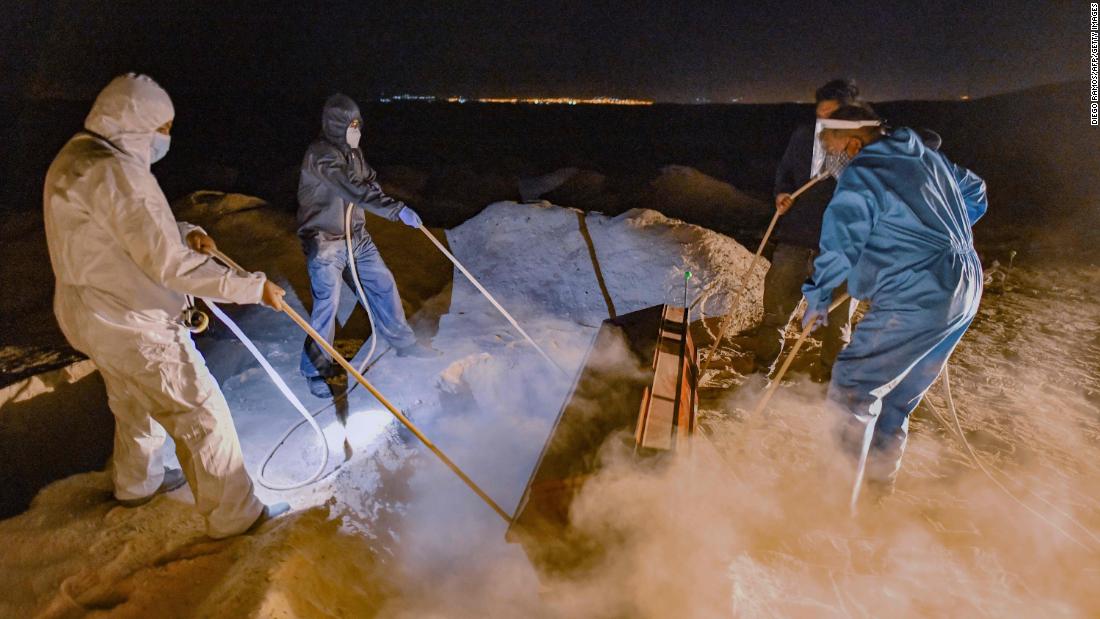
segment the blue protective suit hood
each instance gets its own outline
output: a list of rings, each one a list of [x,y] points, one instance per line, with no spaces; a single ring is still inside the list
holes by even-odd
[[[362,124],[362,119],[359,107],[349,96],[338,93],[329,97],[325,103],[322,116],[322,136],[331,143],[343,149],[351,148],[347,143],[346,134],[347,129],[353,120],[359,120]]]

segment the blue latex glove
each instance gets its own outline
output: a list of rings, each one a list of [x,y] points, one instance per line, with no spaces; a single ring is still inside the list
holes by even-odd
[[[398,216],[401,222],[413,228],[418,228],[422,226],[422,221],[416,212],[407,206],[405,206],[398,212]]]
[[[818,326],[827,326],[828,322],[828,307],[808,307],[803,316],[802,321],[802,326],[804,330],[812,324],[815,330]]]

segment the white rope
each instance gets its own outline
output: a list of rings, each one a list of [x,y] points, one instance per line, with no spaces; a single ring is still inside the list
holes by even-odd
[[[317,422],[253,343],[238,325],[232,320],[212,301],[206,300],[207,304],[216,317],[226,324],[234,334],[245,346],[265,371],[283,395],[305,419],[317,435],[322,445],[322,459],[316,470],[309,478],[302,482],[291,484],[273,484],[264,480],[262,468],[259,478],[260,482],[267,488],[275,490],[290,490],[300,488],[313,483],[322,476],[329,460],[329,451],[326,437]],[[286,439],[289,433],[268,454],[268,461],[274,452]]]
[[[352,246],[352,233],[351,224],[353,204],[349,203],[345,210],[345,244],[348,258],[348,264],[351,271],[359,299],[367,315],[371,330],[369,350],[358,370],[362,373],[374,355],[378,338],[372,312],[361,284]]]
[[[1087,551],[1096,552],[1096,548],[1091,548],[1045,515],[1023,501],[994,476],[974,450],[963,432],[951,390],[948,365],[945,364],[942,373],[942,382],[945,399],[952,418],[954,430],[973,463],[995,486],[1016,503],[1064,536],[1078,546]],[[863,441],[860,461],[852,494],[850,508],[854,514],[857,502],[870,442],[876,418],[872,417]],[[1077,520],[1055,508],[1064,517],[1099,543],[1095,535]],[[931,408],[936,416],[942,420],[939,409],[926,397],[924,400]],[[1037,497],[1052,507],[1055,507],[1041,497]]]
[[[1097,548],[1091,548],[1073,535],[1019,498],[993,475],[971,446],[962,429],[951,390],[948,368],[945,364],[942,376],[943,382],[943,389],[948,408],[951,413],[955,431],[974,464],[984,473],[987,478],[1012,500],[1069,539],[1084,550],[1096,552]],[[1070,522],[1085,532],[1097,542],[1096,536],[1086,527],[1078,521],[1067,514],[1061,514]],[[929,400],[928,403],[939,417],[939,411]],[[1045,502],[1046,500],[1038,497]]]
[[[466,277],[537,351],[544,359],[567,377],[571,376],[569,372],[555,362],[499,303],[446,247],[425,227],[421,225],[419,229]]]
[[[214,311],[246,345],[287,398],[303,416],[303,420],[290,427],[270,449],[262,461],[257,482],[266,488],[278,491],[284,491],[298,489],[314,483],[320,479],[330,457],[330,451],[327,440],[316,421],[316,417],[331,408],[332,404],[322,408],[315,413],[306,412],[301,403],[269,365],[266,360],[232,321],[219,310]],[[296,431],[306,422],[317,432],[323,452],[322,464],[314,474],[304,481],[292,484],[280,484],[268,481],[266,477],[267,468],[277,452]],[[352,245],[351,220],[353,204],[349,203],[345,210],[344,226],[348,265],[352,272],[358,297],[367,315],[371,330],[369,349],[357,370],[361,373],[365,371],[374,356],[377,342],[377,335],[372,313],[364,291],[360,282]],[[244,271],[236,263],[226,266]],[[355,388],[357,384],[349,387],[349,391]],[[213,310],[214,304],[207,301]]]

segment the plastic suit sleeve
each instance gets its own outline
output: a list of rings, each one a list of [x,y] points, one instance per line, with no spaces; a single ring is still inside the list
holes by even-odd
[[[965,204],[969,221],[972,226],[986,213],[988,206],[987,191],[985,181],[970,170],[952,163],[948,163],[958,185]]]
[[[835,289],[847,280],[853,265],[858,262],[875,222],[875,212],[870,201],[862,192],[850,188],[840,187],[827,208],[824,216],[819,255],[815,260],[812,278],[802,289],[808,303],[808,311],[826,314]]]
[[[187,246],[187,236],[193,232],[199,232],[206,234],[205,230],[199,226],[185,222],[179,221],[177,224],[181,240]]]
[[[183,241],[183,236],[198,227],[177,225],[162,195],[156,195],[134,188],[120,173],[114,180],[114,186],[119,194],[110,204],[106,218],[116,239],[123,249],[151,280],[179,293],[220,301],[242,304],[258,303],[261,299],[265,277],[261,274],[239,275],[217,264],[207,256],[190,250]]]
[[[404,207],[404,203],[387,196],[376,182],[355,182],[347,175],[345,162],[335,153],[326,153],[318,157],[316,161],[317,170],[321,178],[341,195],[344,201],[353,203],[367,211],[391,221],[397,221],[400,210]]]

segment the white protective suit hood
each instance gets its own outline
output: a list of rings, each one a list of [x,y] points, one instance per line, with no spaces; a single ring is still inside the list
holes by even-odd
[[[151,162],[153,136],[157,129],[174,118],[174,108],[169,96],[157,83],[147,76],[130,73],[113,79],[98,95],[84,123],[86,129],[106,139],[119,149],[147,165]]]
[[[81,131],[61,149],[47,173],[44,189],[44,212],[48,246],[56,279],[55,310],[61,328],[73,346],[87,354],[100,343],[110,346],[132,337],[157,340],[171,337],[188,295],[238,303],[254,303],[260,300],[264,277],[260,274],[242,276],[187,248],[184,238],[196,227],[176,221],[150,166],[154,130],[173,118],[174,110],[167,93],[148,77],[131,74],[113,79],[97,97]]]

